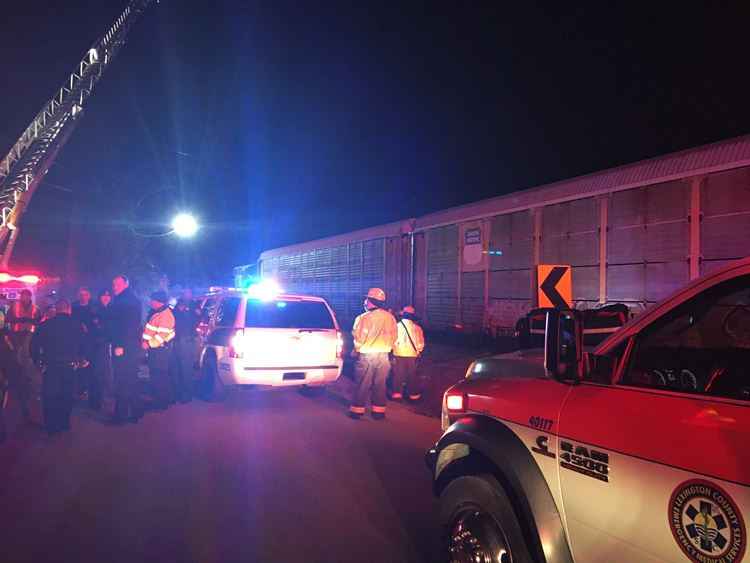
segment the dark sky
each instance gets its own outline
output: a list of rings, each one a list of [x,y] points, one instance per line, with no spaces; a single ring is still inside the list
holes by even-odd
[[[499,2],[344,2],[164,0],[150,9],[131,34],[130,41],[100,83],[77,130],[33,200],[16,253],[16,264],[36,265],[68,277],[96,271],[108,276],[127,253],[143,255],[179,281],[189,278],[225,281],[233,265],[254,261],[261,250],[403,218],[750,132],[750,82],[747,71],[748,2],[702,3],[677,8],[668,3],[526,3],[521,7]],[[1,98],[0,145],[4,153],[84,53],[125,5],[124,1],[27,0],[3,11],[0,33],[4,85]],[[167,219],[178,208],[193,209],[206,226],[195,241],[136,238],[127,227],[137,220],[143,229],[160,229],[149,222]]]

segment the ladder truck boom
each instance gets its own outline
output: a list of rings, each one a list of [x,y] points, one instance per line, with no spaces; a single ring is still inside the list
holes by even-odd
[[[109,29],[88,51],[65,82],[35,117],[0,163],[0,267],[7,268],[18,236],[18,227],[22,216],[39,184],[53,163],[59,151],[71,135],[87,101],[100,78],[122,47],[132,27],[153,0],[131,0]]]

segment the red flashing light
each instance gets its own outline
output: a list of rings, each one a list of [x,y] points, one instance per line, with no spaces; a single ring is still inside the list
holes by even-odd
[[[6,272],[0,272],[0,283],[6,283],[12,281],[18,281],[27,284],[36,285],[41,281],[39,276],[31,274],[16,276],[10,274]]]

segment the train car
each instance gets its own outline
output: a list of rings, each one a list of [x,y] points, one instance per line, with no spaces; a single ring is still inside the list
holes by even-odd
[[[750,239],[750,136],[744,136],[437,212],[425,216],[263,252],[258,263],[258,275],[276,278],[286,289],[325,297],[345,324],[361,311],[362,297],[369,286],[384,286],[392,308],[413,303],[429,328],[498,332],[512,329],[518,319],[537,305],[537,264],[559,264],[572,266],[572,296],[576,307],[586,309],[613,303],[625,303],[636,313],[698,276],[748,254],[746,241]]]

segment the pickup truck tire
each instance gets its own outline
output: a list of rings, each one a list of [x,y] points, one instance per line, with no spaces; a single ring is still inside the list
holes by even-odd
[[[461,476],[450,482],[445,488],[440,496],[440,520],[443,531],[447,560],[452,563],[465,563],[479,561],[497,563],[533,563],[520,526],[511,502],[503,488],[491,474]]]

